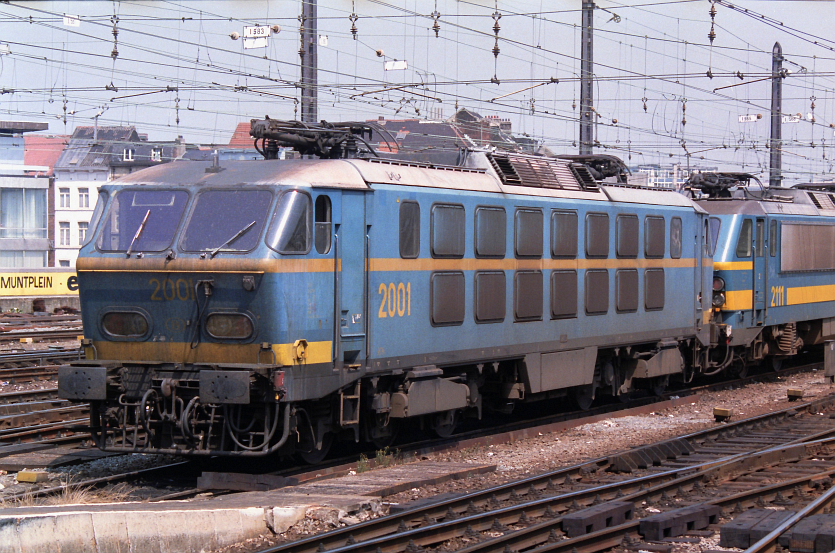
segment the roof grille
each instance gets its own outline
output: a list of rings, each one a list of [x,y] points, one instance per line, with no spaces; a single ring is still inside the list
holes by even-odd
[[[835,202],[833,201],[832,194],[828,194],[823,192],[808,192],[809,197],[812,202],[818,209],[828,211],[835,211]]]
[[[598,187],[593,177],[584,165],[553,158],[506,153],[493,153],[488,156],[492,165],[504,184],[508,185],[569,190],[582,190],[597,191]]]

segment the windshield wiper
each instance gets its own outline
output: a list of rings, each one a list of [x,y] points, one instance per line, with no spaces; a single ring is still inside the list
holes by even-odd
[[[230,244],[245,234],[257,223],[254,219],[252,222],[240,230],[236,234],[216,248],[209,254],[212,259],[221,249]]]
[[[130,257],[133,247],[136,242],[140,237],[143,232],[149,217],[150,213],[150,208],[146,213],[135,234],[128,248],[126,253],[127,257]]]

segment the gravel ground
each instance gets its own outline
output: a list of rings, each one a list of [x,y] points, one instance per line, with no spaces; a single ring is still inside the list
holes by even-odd
[[[389,504],[399,504],[447,493],[462,493],[486,488],[627,449],[717,425],[713,417],[713,407],[731,408],[736,420],[790,407],[786,392],[789,387],[804,390],[804,401],[834,393],[834,389],[825,379],[822,371],[814,371],[766,383],[753,384],[737,389],[703,393],[693,397],[688,404],[644,415],[611,418],[598,422],[511,443],[472,448],[454,452],[440,453],[426,459],[496,465],[497,471],[462,480],[455,480],[422,488],[415,488],[384,498]],[[308,518],[284,534],[256,539],[222,549],[215,553],[251,553],[275,544],[304,537],[356,522],[356,519],[336,521],[321,521]],[[675,544],[675,553],[698,553],[703,550],[718,549],[718,534],[702,539],[700,544]],[[366,520],[370,515],[361,512],[358,520]]]
[[[0,355],[8,353],[25,352],[48,350],[55,348],[79,348],[81,343],[77,340],[61,341],[42,342],[27,344],[23,344],[16,342],[0,342]],[[0,393],[6,393],[18,391],[25,391],[40,390],[49,388],[53,388],[57,386],[57,380],[50,380],[27,382],[15,384],[0,380]],[[79,327],[79,335],[82,331]]]

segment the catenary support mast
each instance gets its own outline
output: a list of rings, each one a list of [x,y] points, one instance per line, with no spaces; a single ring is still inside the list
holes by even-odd
[[[595,6],[594,2],[584,0],[582,4],[581,60],[581,71],[579,149],[579,154],[591,154],[594,141],[593,83],[593,17]]]
[[[301,45],[299,50],[301,67],[301,118],[302,122],[314,123],[318,122],[317,90],[318,86],[317,75],[318,60],[317,55],[318,38],[317,33],[317,0],[302,0],[302,14],[300,18]]]
[[[782,183],[781,152],[782,144],[781,130],[782,120],[782,80],[785,76],[782,67],[783,58],[781,45],[775,41],[772,54],[772,87],[771,110],[771,126],[769,147],[770,151],[770,173],[769,186],[774,187],[780,187]]]

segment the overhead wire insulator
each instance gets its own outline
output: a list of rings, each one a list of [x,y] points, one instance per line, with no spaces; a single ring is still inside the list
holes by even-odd
[[[494,46],[492,50],[494,57],[494,76],[490,81],[498,85],[500,82],[497,76],[497,60],[500,50],[498,43],[499,33],[501,28],[498,21],[503,16],[498,11],[498,6],[496,0],[496,10],[491,16],[494,21],[493,29],[495,36]]]
[[[355,5],[353,0],[352,3],[352,13],[347,17],[351,22],[351,26],[350,31],[352,35],[354,40],[357,40],[357,36],[358,30],[355,24],[358,19],[357,13],[356,15],[355,10]]]
[[[432,17],[434,21],[433,22],[432,28],[435,33],[436,38],[440,37],[439,36],[439,34],[440,26],[438,20],[440,16],[440,13],[436,10],[432,12],[431,17]]]

